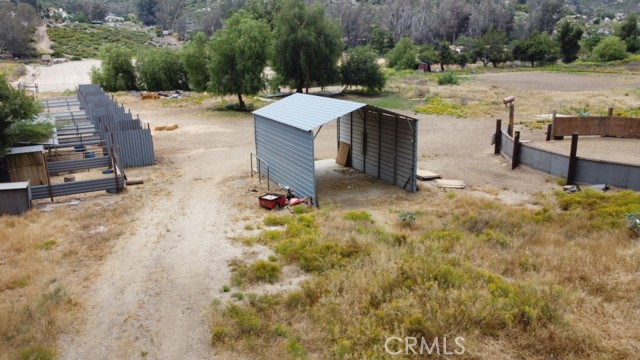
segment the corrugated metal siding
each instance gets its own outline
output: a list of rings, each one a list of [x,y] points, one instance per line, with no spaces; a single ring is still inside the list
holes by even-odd
[[[324,97],[304,94],[294,94],[283,99],[257,110],[252,114],[265,118],[272,119],[281,123],[286,124],[305,131],[309,131],[327,123],[343,115],[366,106],[365,104],[342,100],[338,100]]]
[[[71,182],[51,185],[51,190],[53,197],[56,197],[75,194],[107,190],[121,188],[124,186],[124,179],[120,176],[116,182],[116,177],[106,177],[104,178]],[[37,199],[50,198],[49,186],[45,185],[41,186],[35,186],[31,188],[32,198]]]
[[[266,178],[268,169],[271,182],[291,187],[297,196],[312,196],[316,201],[315,184],[314,149],[313,134],[311,131],[306,131],[254,114],[256,150],[256,155],[259,160],[261,175]]]
[[[140,129],[136,130],[121,131],[112,133],[115,141],[115,146],[118,157],[118,163],[122,168],[142,166],[153,165],[155,160],[154,158],[153,141],[150,129]],[[107,144],[109,147],[112,145],[111,136],[107,136]]]
[[[68,171],[84,170],[87,169],[102,168],[111,166],[111,161],[110,157],[106,156],[101,156],[103,157],[87,158],[73,160],[53,161],[48,163],[47,165],[50,173],[56,173]]]
[[[339,124],[340,133],[339,137],[340,141],[351,144],[351,168],[378,178],[386,182],[402,187],[410,191],[416,191],[417,135],[418,121],[380,112],[373,110],[363,109],[340,117]]]

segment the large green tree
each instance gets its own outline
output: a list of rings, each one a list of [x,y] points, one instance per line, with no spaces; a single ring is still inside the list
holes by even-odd
[[[39,20],[38,15],[34,7],[26,3],[16,5],[10,2],[0,3],[0,49],[4,48],[15,56],[22,56],[30,53],[30,47],[31,37]]]
[[[138,83],[140,88],[150,91],[173,90],[187,90],[188,86],[187,75],[182,62],[180,60],[178,51],[169,49],[153,49],[141,53],[137,60],[136,65]]]
[[[208,37],[202,32],[197,32],[190,41],[185,44],[182,50],[181,56],[187,75],[190,88],[195,91],[202,92],[207,90],[207,87],[210,80],[210,73],[206,69],[209,62],[210,54],[209,56]]]
[[[403,37],[396,45],[396,46],[387,53],[387,66],[398,70],[409,69],[414,69],[417,64],[417,49],[409,37]]]
[[[485,66],[490,63],[495,67],[502,63],[509,61],[510,57],[510,54],[507,48],[507,37],[506,33],[500,30],[494,30],[492,29],[478,39],[478,40],[473,48],[473,55],[480,60],[483,64]]]
[[[252,95],[257,93],[265,87],[263,72],[267,62],[267,55],[270,38],[269,26],[265,22],[254,19],[251,14],[240,10],[226,21],[223,28],[214,34],[211,43],[211,58],[209,66],[210,78],[210,88],[213,93],[224,95],[237,94],[240,108],[244,108],[245,104],[242,97],[243,94]]]
[[[532,67],[535,66],[535,62],[551,62],[558,59],[558,51],[557,44],[548,33],[542,33],[534,32],[528,39],[524,40],[516,41],[513,46],[513,57],[519,60],[530,62]]]
[[[90,74],[92,83],[99,84],[107,91],[114,91],[131,90],[136,89],[136,74],[134,66],[132,62],[132,52],[121,46],[110,44],[103,46],[100,52],[100,56],[102,63],[100,68],[93,67]]]
[[[342,83],[349,86],[363,86],[368,91],[372,92],[381,91],[384,87],[386,79],[382,73],[380,67],[377,62],[377,56],[375,51],[369,47],[362,46],[351,49],[345,53],[340,68]]]
[[[4,76],[0,76],[0,154],[3,154],[6,149],[16,142],[21,141],[29,141],[45,139],[51,135],[52,125],[34,120],[35,115],[41,110],[40,104],[22,90],[14,89],[9,85]]]
[[[633,53],[640,51],[640,30],[638,27],[638,23],[637,16],[632,13],[628,17],[617,30],[616,34],[620,39],[624,41],[627,47],[627,51]]]
[[[281,11],[276,15],[274,20],[273,65],[276,72],[285,80],[293,84],[298,92],[302,92],[303,88],[308,89],[312,82],[316,82],[321,86],[327,85],[337,79],[337,63],[343,48],[340,29],[337,23],[326,18],[324,8],[318,5],[306,6],[303,0],[284,0]]]
[[[559,43],[562,56],[562,61],[565,63],[571,63],[577,59],[577,55],[580,49],[580,43],[583,33],[582,28],[576,25],[573,25],[567,21],[564,21],[561,25],[557,35],[557,39]]]

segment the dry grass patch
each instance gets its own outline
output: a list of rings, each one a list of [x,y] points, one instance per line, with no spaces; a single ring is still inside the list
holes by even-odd
[[[58,207],[50,212],[32,210],[22,216],[0,216],[0,306],[0,352],[4,358],[46,359],[54,357],[57,338],[63,331],[67,331],[79,305],[74,298],[74,292],[89,275],[86,263],[102,260],[111,249],[112,240],[123,234],[123,224],[131,210],[131,203],[125,199],[116,204],[98,208],[102,201],[89,199],[74,207]]]
[[[546,359],[633,359],[640,344],[640,316],[635,298],[640,289],[640,248],[635,236],[624,224],[624,214],[640,210],[640,197],[631,191],[608,195],[587,191],[571,195],[540,196],[537,200],[540,209],[528,209],[466,196],[449,197],[442,193],[431,193],[394,205],[415,213],[417,227],[398,226],[397,213],[388,211],[387,227],[370,220],[356,222],[352,218],[358,212],[324,211],[294,216],[277,236],[261,236],[258,241],[272,248],[285,261],[298,265],[314,275],[295,292],[272,295],[250,295],[242,302],[231,305],[215,303],[212,313],[212,345],[222,350],[234,350],[256,358],[388,359],[384,344],[387,337],[464,338],[465,358],[494,359],[496,354],[509,358]],[[383,215],[384,209],[370,209]],[[396,358],[416,358],[399,354]]]

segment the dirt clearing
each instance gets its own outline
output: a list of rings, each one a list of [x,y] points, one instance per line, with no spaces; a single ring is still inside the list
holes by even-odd
[[[577,74],[546,72],[531,71],[529,72],[513,72],[484,74],[476,75],[475,78],[483,82],[503,88],[525,90],[558,91],[602,91],[616,89],[640,89],[640,76],[634,75],[602,74]]]

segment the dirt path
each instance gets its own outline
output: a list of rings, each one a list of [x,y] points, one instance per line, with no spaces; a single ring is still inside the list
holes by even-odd
[[[37,51],[45,53],[52,53],[53,51],[51,47],[51,42],[47,32],[46,23],[45,21],[41,26],[37,27],[36,32],[36,42],[35,46]]]
[[[236,152],[245,153],[234,145],[243,134],[241,128],[244,121],[222,120],[223,126],[200,121],[192,111],[184,116],[179,130],[169,133],[156,134],[156,148],[161,157],[160,171],[167,171],[167,182],[150,187],[143,211],[132,225],[133,234],[119,240],[120,244],[105,262],[100,275],[82,297],[86,320],[78,327],[77,332],[61,340],[61,359],[127,359],[145,357],[152,359],[208,359],[213,357],[208,320],[209,305],[229,278],[227,261],[240,255],[242,250],[225,238],[225,231],[229,223],[229,213],[220,196],[219,183],[228,170],[237,168],[240,157]],[[141,117],[159,122],[170,121],[161,111],[141,111]]]

